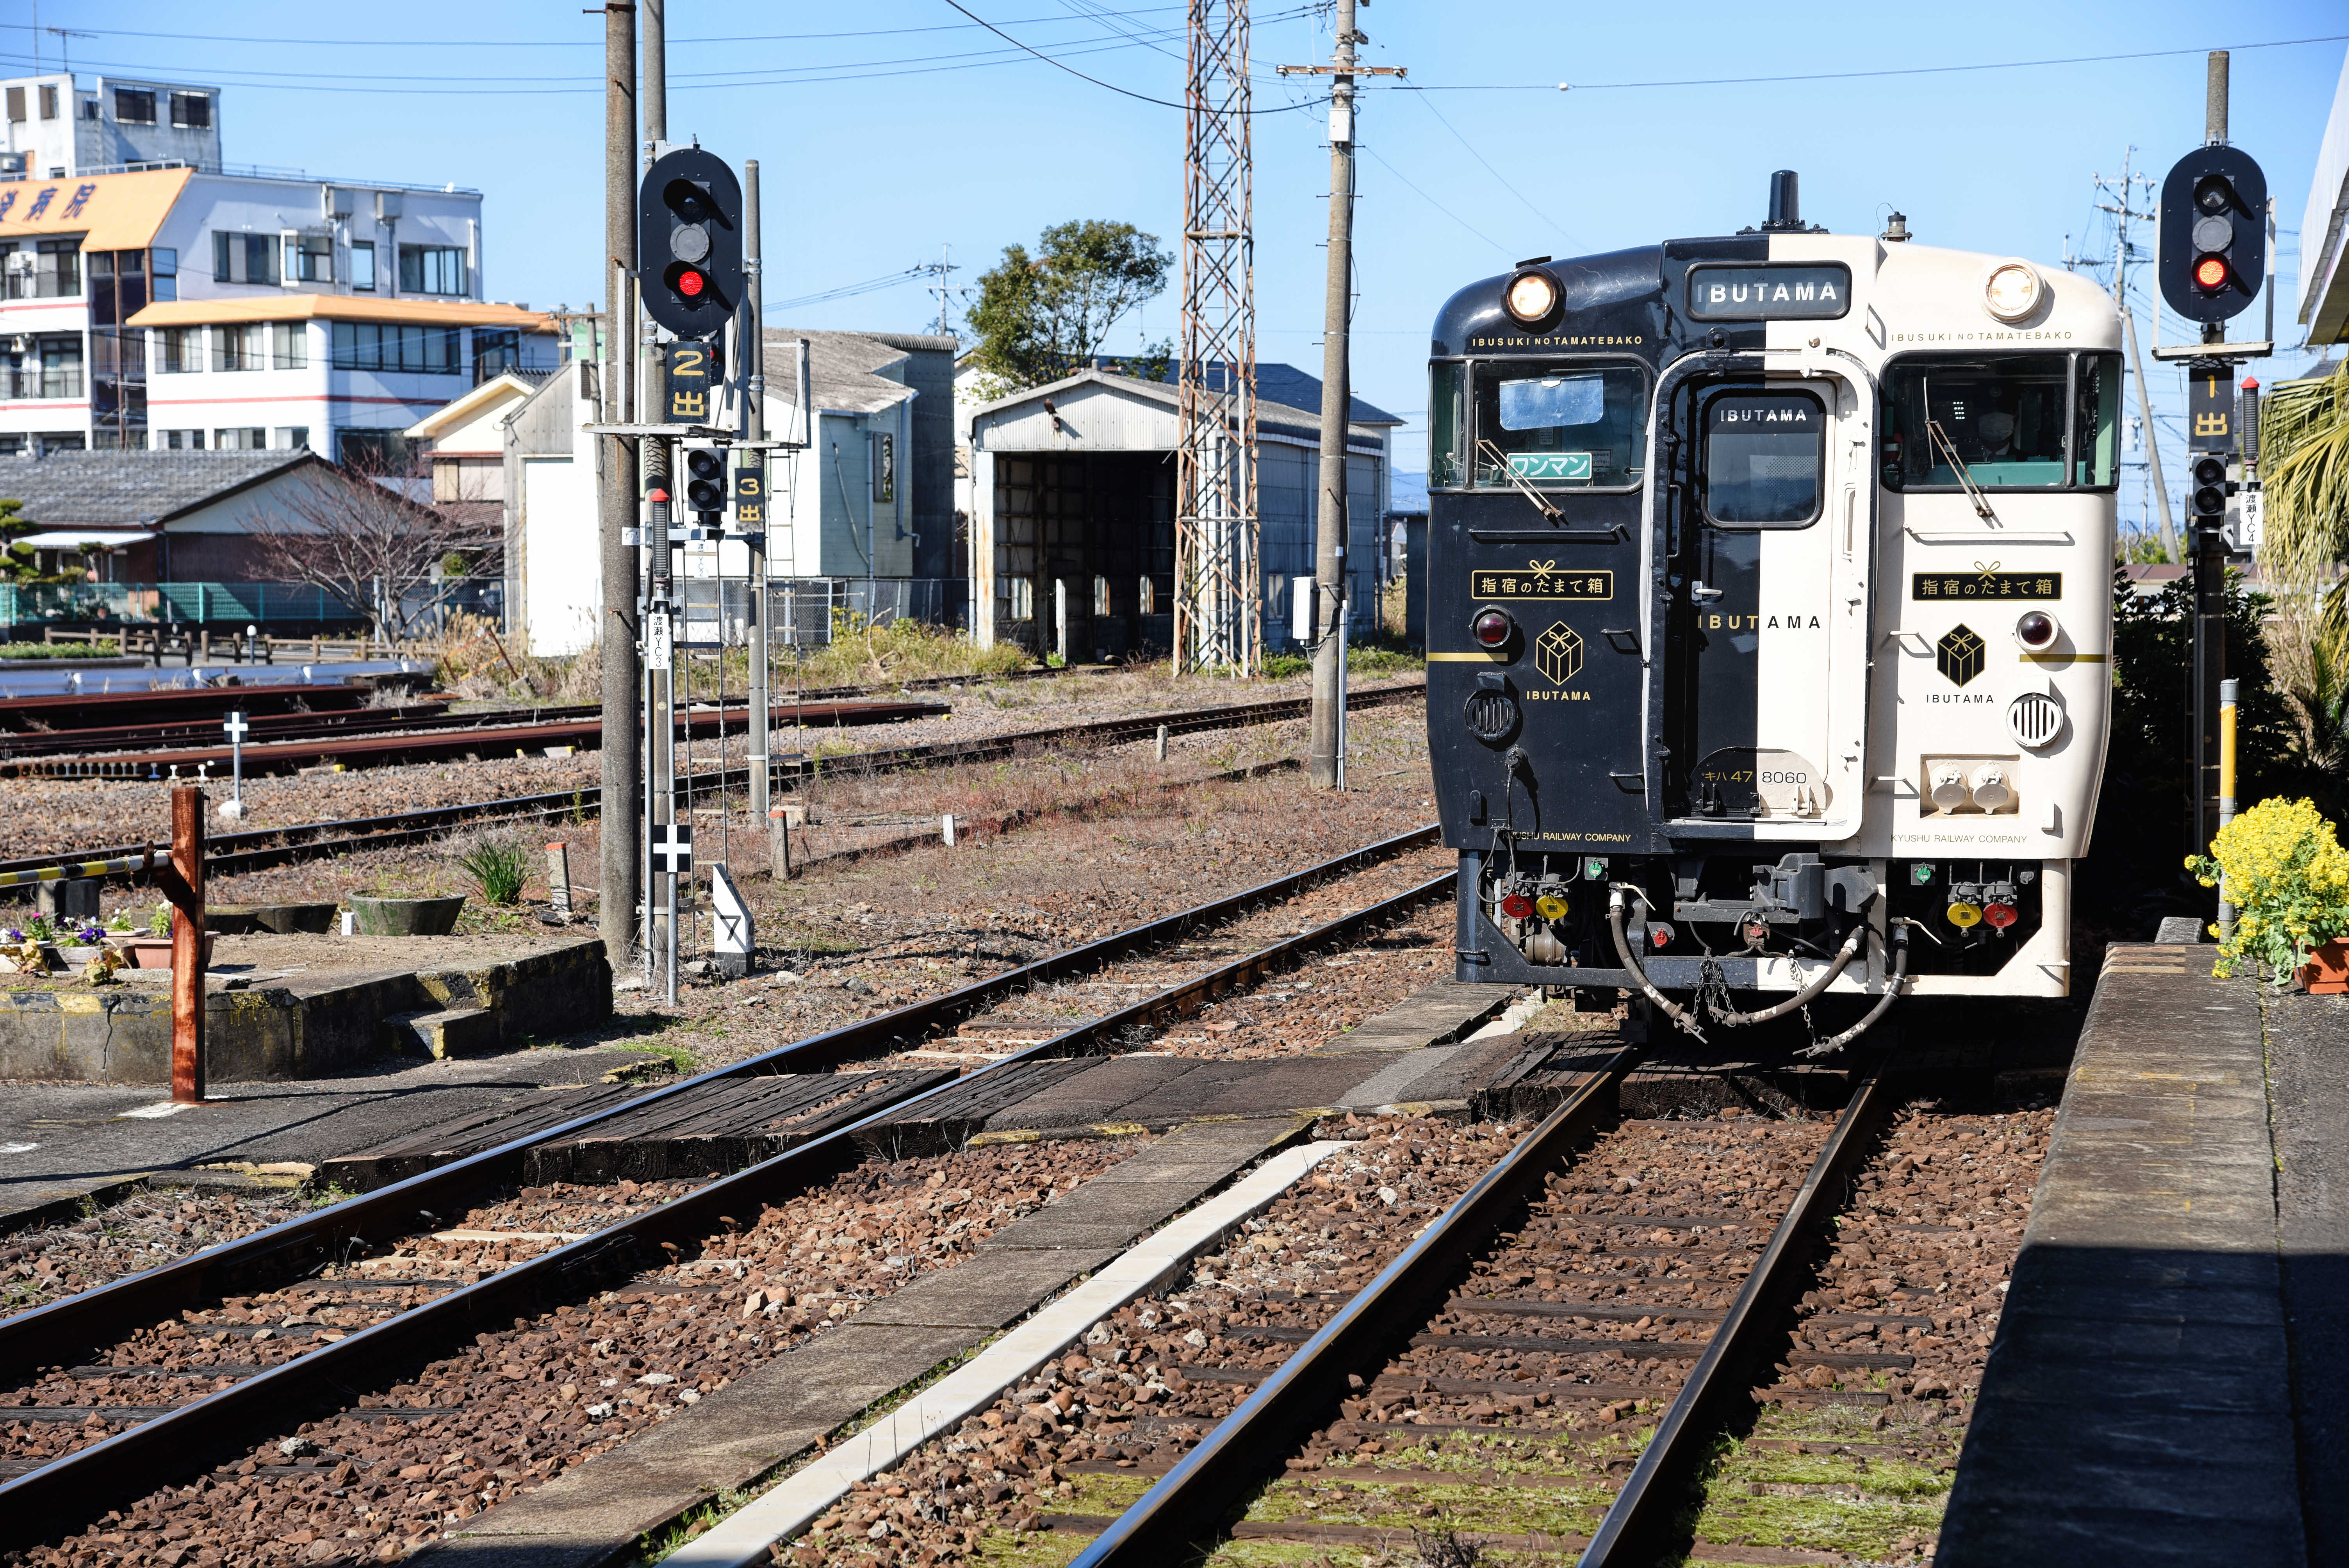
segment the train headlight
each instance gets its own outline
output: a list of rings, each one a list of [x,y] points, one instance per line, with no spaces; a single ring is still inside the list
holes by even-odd
[[[2015,624],[2013,634],[2018,644],[2027,651],[2034,653],[2045,652],[2054,645],[2060,633],[2060,627],[2054,616],[2047,612],[2033,610],[2022,614]]]
[[[1985,305],[1991,315],[2003,322],[2013,323],[2028,317],[2040,304],[2044,290],[2037,271],[2023,262],[2007,262],[1995,266],[1985,282]]]
[[[1513,618],[1504,610],[1497,608],[1485,608],[1472,620],[1472,636],[1480,646],[1489,650],[1498,650],[1507,645],[1516,629]]]
[[[1561,299],[1557,282],[1546,272],[1528,269],[1513,276],[1505,289],[1504,302],[1506,310],[1518,323],[1528,325],[1543,321],[1555,312]]]

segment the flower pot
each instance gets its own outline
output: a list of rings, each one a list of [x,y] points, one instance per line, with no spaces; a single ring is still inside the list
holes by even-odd
[[[378,898],[353,896],[349,901],[357,934],[383,936],[449,934],[452,931],[466,898],[462,895],[436,898]]]
[[[2305,991],[2317,995],[2349,995],[2349,939],[2335,938],[2311,950],[2308,962],[2297,971],[2296,976]]]
[[[51,949],[60,965],[67,969],[78,970],[94,959],[102,950],[102,945],[60,944]]]
[[[167,970],[172,967],[171,938],[149,935],[124,935],[110,939],[110,944],[122,950],[128,967],[147,970]],[[204,939],[203,960],[206,966],[212,965],[216,940],[215,934],[207,930]]]

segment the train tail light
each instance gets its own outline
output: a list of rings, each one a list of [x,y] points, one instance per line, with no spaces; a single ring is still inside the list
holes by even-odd
[[[1487,608],[1479,613],[1472,622],[1472,635],[1479,645],[1487,649],[1501,649],[1508,644],[1516,629],[1513,618],[1504,609]]]
[[[1500,906],[1503,913],[1512,920],[1524,920],[1531,917],[1535,912],[1535,903],[1532,899],[1521,893],[1510,893],[1502,898]]]

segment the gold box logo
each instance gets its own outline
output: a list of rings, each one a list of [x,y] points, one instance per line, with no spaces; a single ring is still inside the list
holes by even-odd
[[[1984,668],[1986,645],[1981,636],[1961,623],[1944,634],[1937,644],[1937,666],[1940,672],[1954,685],[1963,686],[1980,676]]]
[[[1540,673],[1552,683],[1561,685],[1573,679],[1582,666],[1583,642],[1578,634],[1562,623],[1553,623],[1537,640],[1535,646],[1536,665]]]

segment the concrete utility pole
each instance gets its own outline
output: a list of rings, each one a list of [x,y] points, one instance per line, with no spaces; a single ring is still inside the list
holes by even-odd
[[[648,769],[648,824],[673,827],[678,824],[675,745],[676,663],[684,655],[671,635],[668,667],[647,673],[647,762]],[[645,532],[653,578],[647,604],[658,602],[661,614],[678,618],[668,526],[678,509],[670,503],[671,449],[665,435],[641,438],[641,480],[644,496],[657,502],[648,508]],[[668,136],[666,116],[665,26],[662,0],[643,0],[645,165],[647,170]],[[662,906],[652,908],[647,891],[647,965],[652,965],[655,953],[665,955],[668,1000],[675,1001],[678,876],[673,871],[661,877],[666,894]],[[647,392],[644,403],[660,397],[661,365],[652,321],[647,317],[637,345],[640,385]],[[648,407],[642,417],[647,424],[655,422]]]
[[[1331,160],[1325,304],[1325,337],[1319,428],[1319,480],[1316,554],[1316,603],[1309,778],[1315,788],[1344,788],[1344,707],[1348,444],[1350,390],[1350,249],[1354,190],[1354,133],[1355,0],[1338,0],[1330,129]]]
[[[2137,384],[2151,488],[2158,500],[2165,560],[2183,562],[2160,464],[2158,436],[2131,309],[2127,299],[2127,265],[2129,254],[2128,228],[2131,219],[2151,219],[2151,214],[2135,212],[2132,206],[2133,181],[2130,167],[2134,148],[2127,151],[2114,201],[2097,204],[2116,217],[2113,295],[2120,313],[2132,377]]]
[[[750,590],[748,610],[750,688],[747,759],[750,774],[750,802],[753,823],[765,822],[771,798],[767,529],[771,526],[773,467],[769,454],[756,445],[765,439],[760,164],[751,159],[744,165],[746,308],[738,337],[746,372],[746,439],[763,476],[760,524],[748,531]]]
[[[637,525],[637,466],[633,444],[623,437],[604,437],[599,480],[599,539],[604,617],[598,638],[603,742],[600,752],[601,811],[598,859],[598,931],[611,962],[617,968],[636,944],[636,913],[642,897],[637,653],[638,555],[628,535]],[[604,423],[626,423],[633,412],[626,393],[634,365],[634,315],[628,286],[636,246],[636,51],[633,5],[617,2],[606,5],[606,256],[603,269],[610,283],[601,403]]]

